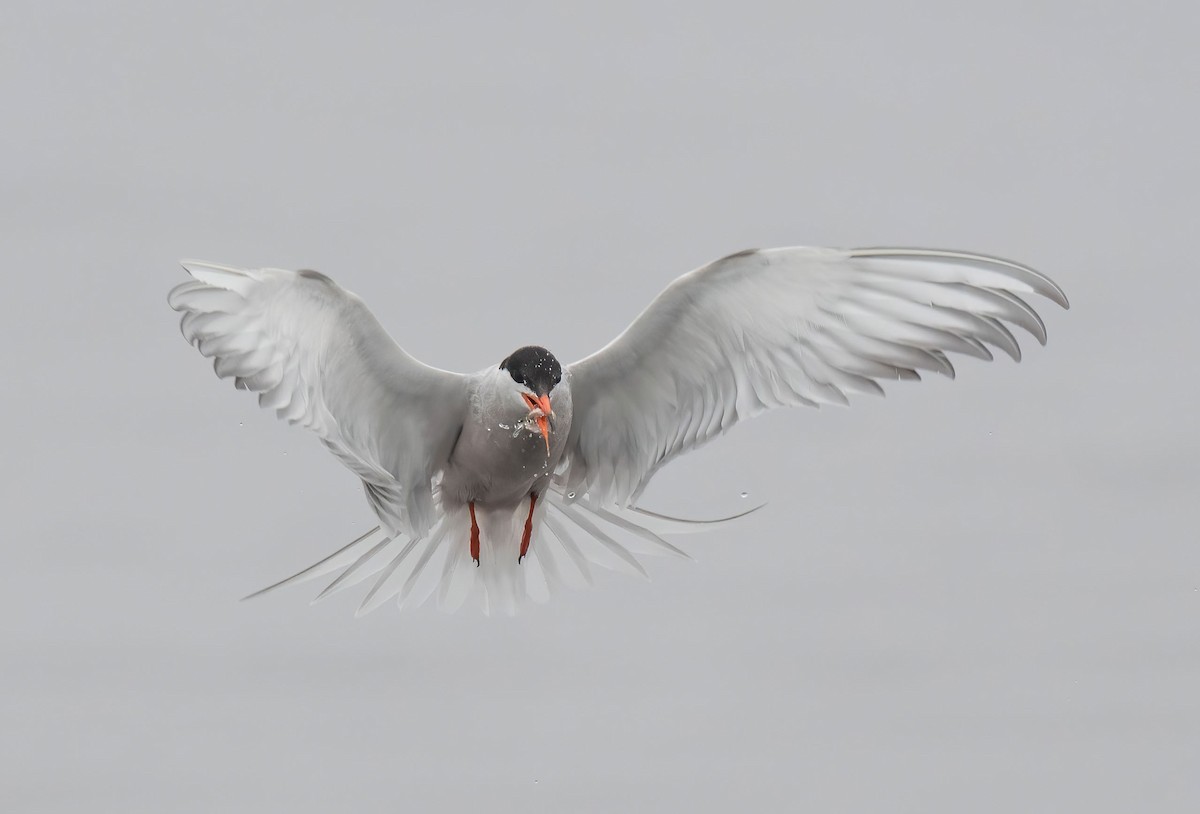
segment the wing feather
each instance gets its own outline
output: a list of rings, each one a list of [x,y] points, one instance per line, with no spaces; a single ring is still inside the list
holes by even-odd
[[[333,453],[362,479],[375,512],[391,535],[402,532],[417,538],[432,528],[435,517],[431,483],[447,459],[467,411],[467,377],[426,366],[408,355],[390,338],[361,300],[320,273],[267,269],[243,269],[186,260],[183,265],[193,279],[176,286],[167,297],[172,308],[182,312],[181,333],[203,355],[212,359],[217,376],[234,379],[236,388],[257,392],[260,406],[274,410],[281,419],[311,429]]]
[[[1005,322],[1021,327],[1045,344],[1045,322],[1022,297],[1036,294],[1068,308],[1067,296],[1048,277],[1024,265],[1000,258],[942,250],[887,248],[840,250],[801,247],[740,252],[676,279],[613,343],[567,368],[575,404],[567,467],[560,482],[595,502],[631,505],[660,466],[751,416],[773,407],[848,403],[852,394],[883,394],[882,380],[919,380],[921,370],[955,376],[948,352],[991,361],[990,345],[1020,361],[1020,347]]]

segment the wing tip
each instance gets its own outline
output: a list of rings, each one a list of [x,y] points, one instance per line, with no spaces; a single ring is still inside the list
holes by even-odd
[[[849,250],[849,256],[872,257],[884,257],[888,256],[916,258],[923,257],[946,260],[961,260],[1010,268],[1025,275],[1024,281],[1038,293],[1056,303],[1065,310],[1070,310],[1069,299],[1062,288],[1048,276],[1029,265],[998,256],[966,251],[912,247],[863,247]]]
[[[183,258],[178,261],[182,268],[190,274],[193,268],[200,269],[208,269],[228,272],[241,273],[245,270],[234,267],[192,258]]]

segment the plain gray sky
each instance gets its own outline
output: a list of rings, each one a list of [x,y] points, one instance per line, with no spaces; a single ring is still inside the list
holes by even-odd
[[[671,811],[1195,811],[1200,805],[1200,550],[1195,235],[1200,177],[1195,3],[498,4],[206,3],[7,4],[0,27],[2,334],[5,566],[0,572],[0,807],[5,811]],[[512,620],[384,610],[355,622],[351,594],[310,609],[308,588],[241,605],[235,599],[341,546],[372,522],[356,482],[306,434],[282,425],[230,388],[182,340],[164,294],[183,277],[177,258],[320,269],[363,296],[406,349],[429,363],[470,372],[532,341],[570,361],[604,345],[674,276],[735,249],[787,245],[936,245],[1008,255],[1043,269],[1068,290],[1070,313],[1045,304],[1050,346],[1026,340],[1023,364],[962,362],[958,380],[891,386],[889,398],[841,410],[774,412],[665,470],[643,503],[686,516],[738,510],[742,490],[770,505],[736,530],[684,540],[697,564],[655,561],[649,586],[616,575]]]

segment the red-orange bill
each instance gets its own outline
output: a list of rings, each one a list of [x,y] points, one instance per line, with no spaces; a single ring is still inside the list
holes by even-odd
[[[522,396],[526,403],[531,409],[540,409],[543,414],[536,419],[537,424],[545,442],[547,452],[548,456],[550,452],[549,429],[549,421],[548,417],[552,411],[549,397],[545,395],[539,396],[535,396],[531,394],[523,393]]]

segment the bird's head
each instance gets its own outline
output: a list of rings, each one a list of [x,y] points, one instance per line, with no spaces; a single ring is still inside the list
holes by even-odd
[[[545,348],[538,346],[525,346],[516,350],[500,363],[499,369],[507,371],[518,387],[518,394],[529,411],[529,419],[535,422],[545,442],[548,455],[550,447],[550,420],[553,416],[551,394],[562,378],[562,367],[556,358]]]

